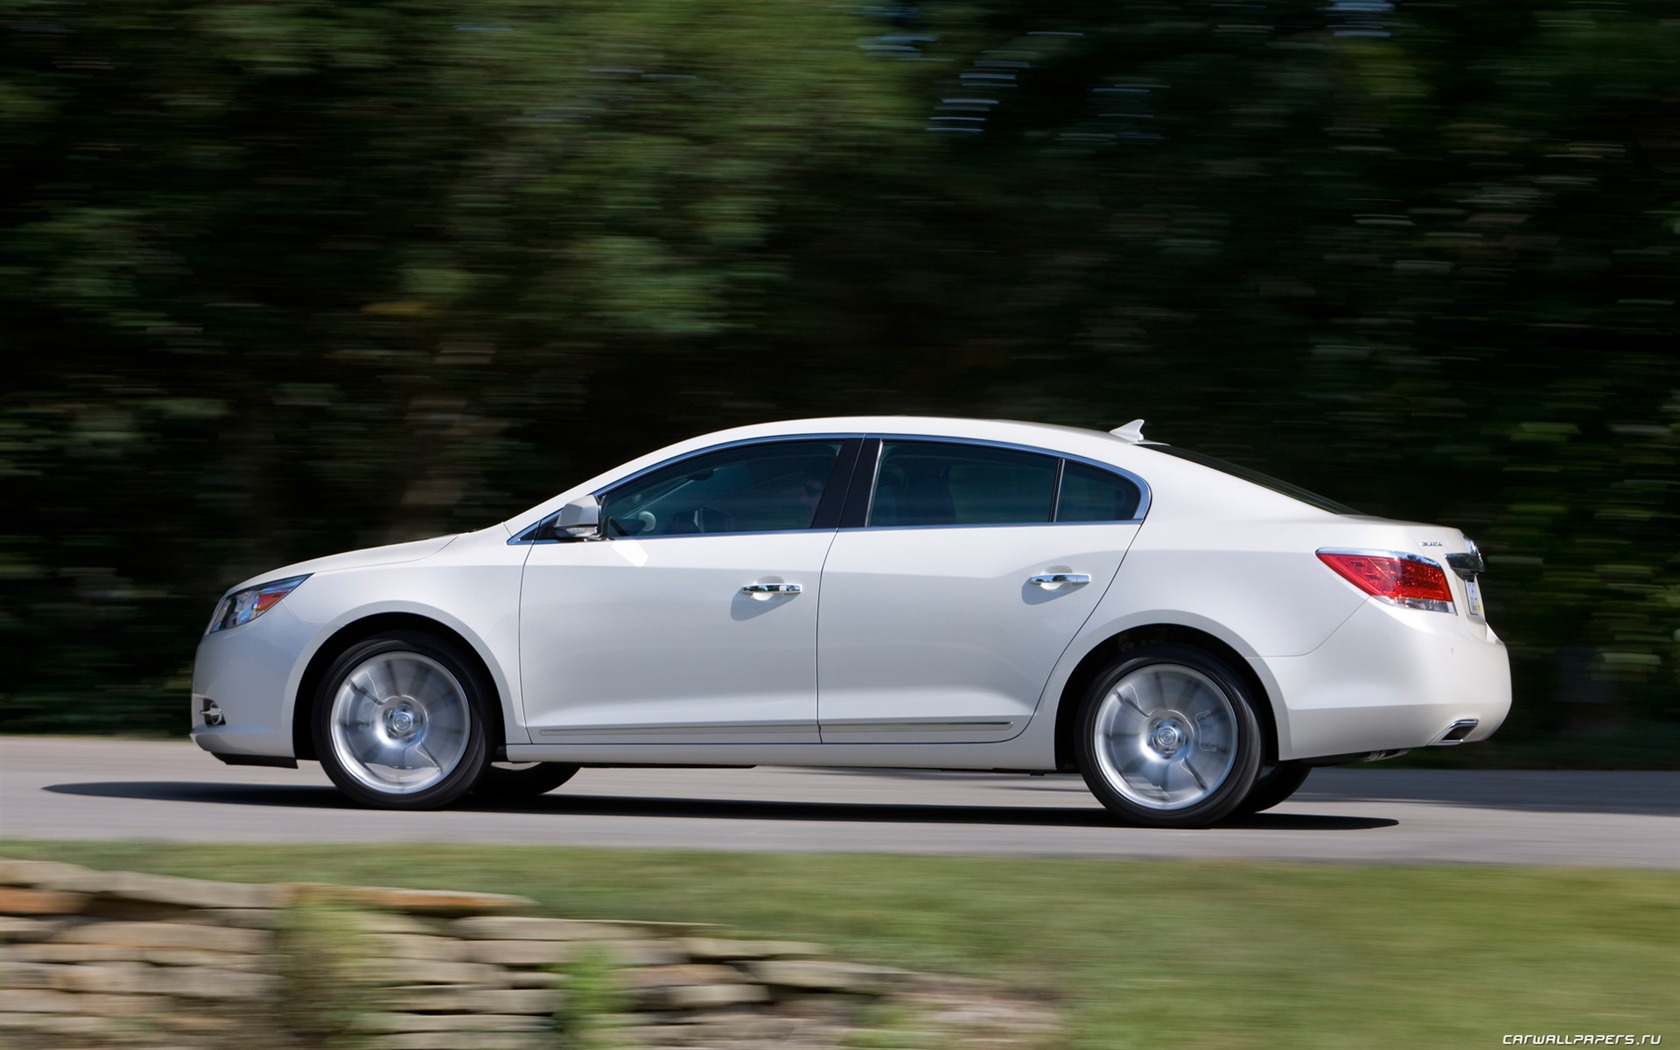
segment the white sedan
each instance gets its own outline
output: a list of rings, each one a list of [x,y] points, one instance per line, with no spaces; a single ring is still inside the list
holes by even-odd
[[[193,739],[226,763],[288,766],[317,759],[343,793],[364,804],[395,808],[442,807],[472,792],[502,796],[549,791],[586,766],[771,764],[1081,773],[1095,797],[1126,823],[1187,828],[1274,806],[1299,787],[1311,768],[1484,739],[1505,719],[1511,696],[1507,651],[1484,619],[1477,548],[1453,528],[1370,517],[1255,472],[1143,438],[1139,422],[1110,433],[1017,422],[867,416],[772,423],[709,434],[647,454],[487,529],[320,558],[263,573],[225,594],[198,648],[192,688]]]

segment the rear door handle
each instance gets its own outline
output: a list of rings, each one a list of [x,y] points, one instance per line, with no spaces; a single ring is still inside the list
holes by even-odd
[[[1029,577],[1029,583],[1045,587],[1067,584],[1087,584],[1091,581],[1091,577],[1088,573],[1066,572],[1056,572],[1036,575]]]
[[[752,583],[741,587],[741,592],[760,599],[783,595],[794,595],[802,592],[802,586],[797,583]]]

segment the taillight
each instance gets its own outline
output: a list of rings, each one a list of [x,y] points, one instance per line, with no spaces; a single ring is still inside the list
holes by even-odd
[[[1445,572],[1437,563],[1417,556],[1395,552],[1384,553],[1320,550],[1316,555],[1340,575],[1368,594],[1391,604],[1430,611],[1452,612],[1454,608],[1452,596]]]

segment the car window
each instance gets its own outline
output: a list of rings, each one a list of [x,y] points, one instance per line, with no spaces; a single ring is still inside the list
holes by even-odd
[[[1089,465],[1068,461],[1065,466],[1058,498],[1056,522],[1080,522],[1128,521],[1135,518],[1141,498],[1140,488],[1129,479]]]
[[[1360,511],[1294,484],[1273,477],[1255,469],[1234,464],[1210,455],[1165,444],[1146,443],[1139,447],[1198,464],[1263,487],[1321,510],[1336,514],[1357,515]]]
[[[643,474],[602,495],[602,516],[607,537],[733,533],[809,529],[843,443],[835,440],[762,443],[697,455]]]
[[[883,443],[867,525],[879,527],[946,525],[1028,524],[1050,522],[1058,459],[1028,452],[974,445],[888,440]]]

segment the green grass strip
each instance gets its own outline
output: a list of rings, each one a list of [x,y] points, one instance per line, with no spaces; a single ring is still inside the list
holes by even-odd
[[[1680,1035],[1680,879],[1670,872],[1453,866],[1370,866],[766,854],[447,845],[219,847],[127,842],[0,841],[0,855],[235,881],[314,881],[513,893],[533,898],[540,913],[564,916],[723,923],[748,934],[823,942],[842,958],[994,979],[1060,1004],[1070,1023],[1069,1045],[1077,1048],[1499,1047],[1507,1034]]]

